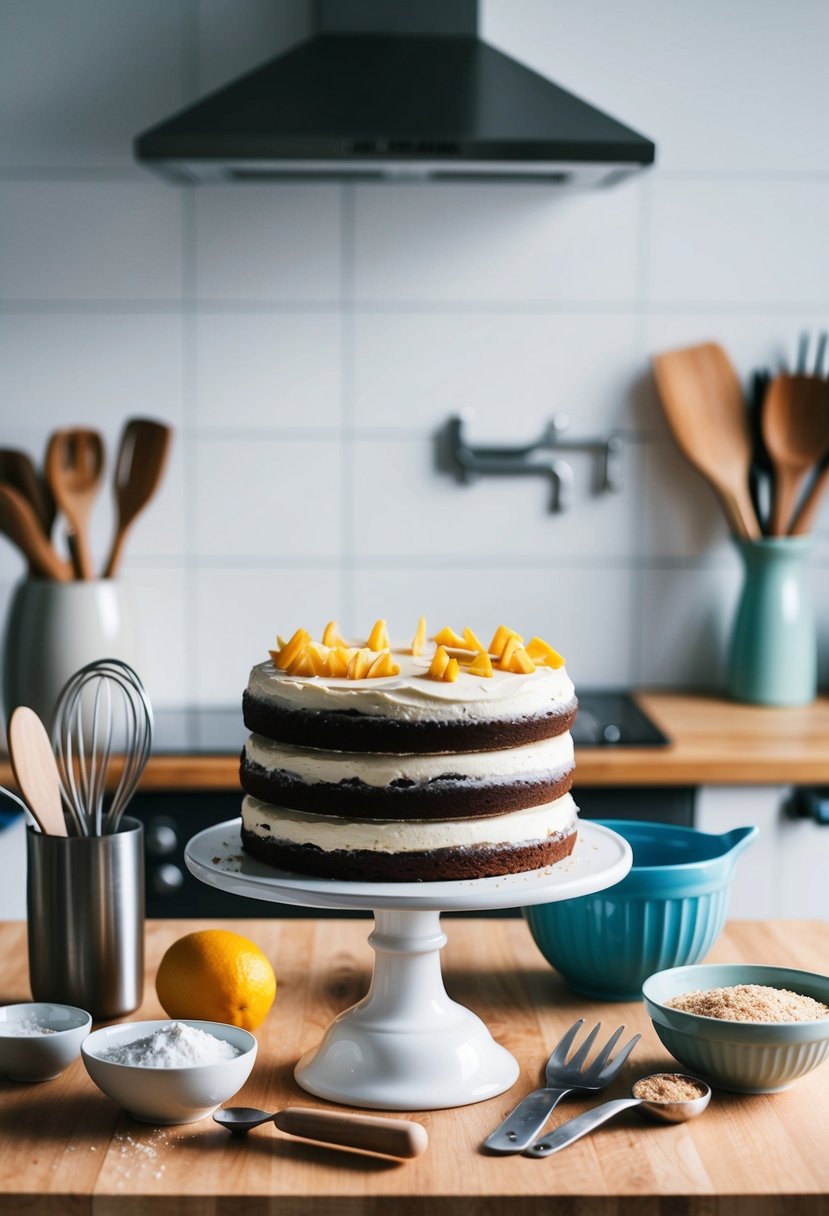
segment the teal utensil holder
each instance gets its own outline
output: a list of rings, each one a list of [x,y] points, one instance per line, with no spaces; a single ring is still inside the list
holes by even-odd
[[[727,682],[728,693],[736,700],[757,704],[781,706],[798,706],[812,703],[817,692],[817,652],[816,629],[808,560],[813,546],[810,537],[779,537],[736,542],[744,567],[744,579],[730,643]]]

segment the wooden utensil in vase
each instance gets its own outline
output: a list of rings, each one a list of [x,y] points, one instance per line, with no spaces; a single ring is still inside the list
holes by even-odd
[[[762,419],[763,437],[775,470],[771,523],[772,535],[783,536],[796,526],[799,534],[806,532],[813,510],[808,511],[804,521],[803,511],[797,512],[798,502],[806,479],[810,473],[818,469],[829,451],[829,380],[802,374],[780,374],[772,380],[765,398]]]
[[[154,420],[134,418],[127,421],[121,436],[114,477],[114,486],[117,515],[117,525],[109,556],[103,570],[103,578],[113,578],[120,563],[123,545],[129,528],[156,492],[165,467],[172,434],[171,428]]]
[[[65,517],[75,537],[73,552],[77,566],[76,573],[79,578],[90,579],[94,574],[89,545],[89,524],[93,505],[97,495],[104,465],[104,447],[101,435],[93,429],[75,427],[56,430],[48,441],[45,464],[47,480],[58,507]]]
[[[706,479],[717,494],[734,534],[743,539],[757,539],[760,535],[760,527],[752,505],[748,484],[749,469],[752,461],[752,446],[740,382],[726,353],[717,343],[706,343],[694,347],[663,353],[652,358],[653,374],[661,403],[675,440],[687,459]]]
[[[69,582],[72,576],[71,567],[59,557],[51,544],[31,503],[10,485],[0,483],[0,528],[19,548],[29,563],[30,576]]]

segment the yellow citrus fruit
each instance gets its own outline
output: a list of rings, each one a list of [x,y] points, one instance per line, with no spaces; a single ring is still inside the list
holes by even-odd
[[[172,944],[163,956],[156,976],[156,992],[163,1008],[171,1018],[209,1020],[227,1023],[249,1030],[257,1028],[264,1020],[274,1001],[277,983],[270,961],[255,943],[235,932],[218,929],[207,929],[185,935]]]

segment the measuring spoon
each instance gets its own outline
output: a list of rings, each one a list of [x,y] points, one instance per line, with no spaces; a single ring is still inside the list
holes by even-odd
[[[664,1073],[641,1078],[633,1088],[633,1092],[645,1082],[665,1079],[684,1081],[700,1090],[700,1097],[680,1101],[644,1099],[636,1096],[607,1102],[558,1126],[552,1133],[540,1136],[523,1154],[532,1157],[546,1157],[562,1149],[625,1110],[638,1107],[641,1111],[662,1122],[679,1123],[692,1119],[703,1113],[710,1100],[711,1094],[710,1086],[698,1079],[680,1074]]]
[[[342,1113],[299,1107],[291,1107],[272,1113],[255,1108],[241,1107],[227,1107],[213,1113],[213,1120],[236,1135],[246,1133],[253,1128],[270,1121],[281,1131],[307,1139],[339,1146],[359,1149],[396,1157],[412,1158],[421,1154],[428,1145],[428,1135],[422,1125],[412,1121]]]

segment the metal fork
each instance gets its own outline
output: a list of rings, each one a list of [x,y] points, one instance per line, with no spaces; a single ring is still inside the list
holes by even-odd
[[[529,1146],[560,1100],[569,1093],[574,1091],[597,1092],[606,1087],[615,1077],[641,1037],[638,1033],[626,1043],[611,1060],[611,1055],[625,1029],[620,1025],[589,1066],[584,1065],[602,1025],[598,1022],[568,1061],[567,1056],[584,1022],[579,1018],[556,1045],[546,1065],[545,1074],[546,1086],[529,1093],[484,1142],[484,1147],[497,1153],[519,1153]]]

